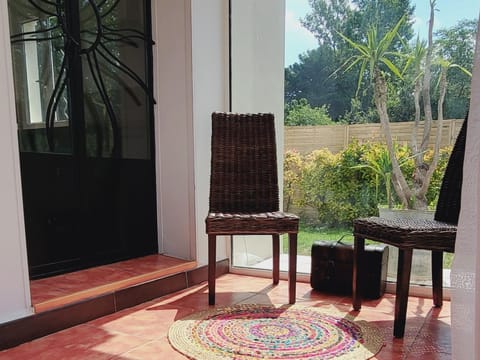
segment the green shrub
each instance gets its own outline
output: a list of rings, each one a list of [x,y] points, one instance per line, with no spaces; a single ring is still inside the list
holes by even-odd
[[[303,166],[304,168],[303,158],[298,152],[293,150],[285,151],[284,158],[284,174],[283,172],[284,184],[283,190],[284,198],[284,210],[288,212],[295,201],[295,199],[299,197],[300,187],[300,183],[302,176]]]
[[[293,205],[297,207],[314,209],[315,216],[314,223],[310,224],[316,227],[350,227],[353,219],[358,217],[378,215],[377,204],[386,203],[387,197],[385,184],[379,184],[379,177],[367,167],[358,165],[365,164],[365,159],[381,155],[385,149],[385,145],[380,143],[364,143],[352,142],[346,149],[337,154],[333,154],[327,149],[316,150],[306,155],[302,155],[294,151],[286,151],[284,165],[284,199],[286,212]],[[437,168],[433,175],[427,198],[431,207],[435,206],[444,171],[447,163],[451,148],[441,149],[441,154]],[[406,173],[413,173],[414,165],[409,149],[404,145],[397,148],[399,158],[402,159],[402,170]],[[432,155],[431,151],[425,154],[428,160]],[[396,200],[393,193],[393,202]]]
[[[322,125],[330,125],[335,124],[332,120],[328,113],[328,108],[326,104],[320,107],[312,107],[305,98],[297,100],[293,100],[285,106],[285,117],[284,124],[288,126]]]
[[[376,211],[375,192],[374,183],[371,176],[367,172],[352,169],[353,165],[357,164],[364,150],[362,145],[355,142],[342,152],[335,155],[325,149],[315,151],[305,157],[305,165],[300,184],[301,188],[301,197],[299,204],[303,206],[308,206],[316,210],[319,224],[331,227],[344,226],[350,226],[352,218],[369,215]]]
[[[393,208],[395,196],[392,181],[393,167],[386,144],[380,143],[369,143],[365,146],[365,150],[361,158],[361,164],[353,166],[354,169],[365,169],[373,174],[375,178],[376,194],[376,200],[377,204],[387,204],[389,208]],[[395,147],[396,156],[400,167],[404,173],[413,173],[414,163],[412,155],[409,147],[397,145]]]

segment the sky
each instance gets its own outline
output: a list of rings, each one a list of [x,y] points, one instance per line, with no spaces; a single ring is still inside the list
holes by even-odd
[[[318,46],[316,40],[312,34],[301,25],[299,19],[305,16],[310,9],[308,0],[286,0],[285,59],[285,66],[288,66],[298,61],[298,55]],[[437,0],[434,28],[434,31],[443,28],[447,28],[456,24],[459,20],[466,19],[478,19],[480,12],[480,0]],[[429,5],[429,0],[411,0],[412,5],[415,5],[415,17],[414,30],[423,38],[427,37],[429,14],[430,10]]]

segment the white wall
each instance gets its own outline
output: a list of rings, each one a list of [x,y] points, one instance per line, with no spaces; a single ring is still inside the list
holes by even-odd
[[[195,219],[193,157],[192,89],[190,0],[154,0],[152,4],[152,27],[154,42],[154,70],[156,107],[155,112],[157,185],[159,242],[160,252],[180,258],[195,259]]]
[[[232,0],[232,112],[274,112],[277,124],[278,140],[284,137],[280,134],[284,108],[283,104],[284,84],[284,43],[285,21],[285,2],[277,0]]]
[[[283,152],[284,74],[284,60],[285,2],[277,0],[232,0],[232,51],[232,111],[249,113],[264,112],[274,113],[276,123],[276,132],[278,167],[279,184],[283,184],[283,168],[282,164]],[[247,266],[272,256],[271,237],[249,236],[235,236],[233,243],[234,265],[241,266]]]
[[[215,111],[228,111],[228,0],[192,0],[192,63],[193,85],[193,114],[195,143],[195,186],[196,220],[196,247],[197,261],[200,266],[208,263],[208,241],[205,232],[205,220],[208,210],[210,162],[211,113]],[[227,257],[227,239],[219,237],[217,241],[217,259],[223,259]]]
[[[20,177],[19,156],[16,128],[15,101],[13,87],[13,75],[11,61],[8,21],[7,1],[0,1],[0,49],[4,49],[0,53],[0,107],[2,115],[0,119],[0,167],[2,171],[0,177],[1,200],[0,205],[0,284],[1,288],[0,303],[0,323],[31,314],[32,310],[31,306],[28,273],[28,267],[26,250]]]
[[[160,248],[165,254],[188,259],[196,259],[199,266],[207,264],[208,258],[204,219],[208,211],[209,174],[210,166],[210,116],[213,111],[228,111],[228,0],[157,0],[152,2],[153,8],[153,27],[155,44],[154,59],[157,104],[156,108],[157,176]],[[227,257],[226,241],[219,238],[217,254],[219,259]]]
[[[192,56],[193,106],[195,173],[196,247],[197,261],[199,265],[207,264],[208,246],[204,220],[208,211],[211,121],[211,113],[215,111],[229,111],[229,47],[228,0],[206,0],[198,1],[192,0],[191,10],[192,18]],[[280,160],[282,155],[283,143],[283,124],[284,30],[285,2],[277,0],[232,0],[232,25],[237,36],[232,41],[232,69],[232,111],[241,112],[274,112],[277,123],[277,141]],[[222,259],[228,256],[229,245],[228,238],[218,238],[217,243],[217,259]],[[266,245],[271,249],[270,240]],[[282,168],[281,161],[278,169]],[[282,171],[278,171],[281,178]]]

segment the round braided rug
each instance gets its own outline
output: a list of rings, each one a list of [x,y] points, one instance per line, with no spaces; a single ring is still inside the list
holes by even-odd
[[[168,337],[171,344],[176,350],[193,359],[203,360],[232,359],[244,360],[261,359],[370,359],[383,347],[383,337],[378,329],[364,321],[351,321],[318,308],[293,306],[278,307],[265,305],[238,305],[233,307],[218,308],[194,314],[173,323],[169,330]]]

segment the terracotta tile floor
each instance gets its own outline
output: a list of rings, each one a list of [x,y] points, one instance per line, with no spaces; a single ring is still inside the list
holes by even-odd
[[[207,284],[203,283],[188,289],[100,318],[0,352],[0,359],[95,359],[115,359],[119,360],[150,359],[165,359],[172,360],[185,358],[170,347],[167,338],[168,328],[174,321],[194,312],[207,309]],[[405,339],[393,339],[392,334],[394,303],[394,295],[387,294],[379,300],[364,301],[361,313],[356,314],[357,319],[369,321],[379,327],[384,334],[385,345],[375,359],[451,359],[450,334],[450,302],[446,301],[441,309],[433,308],[431,299],[409,297],[408,314]],[[286,304],[288,300],[288,283],[282,280],[278,286],[272,287],[270,279],[232,274],[226,274],[217,280],[217,305],[226,306],[241,303]],[[308,283],[298,282],[297,287],[297,304],[301,305],[331,308],[347,313],[351,311],[350,298],[328,295],[312,291]]]

